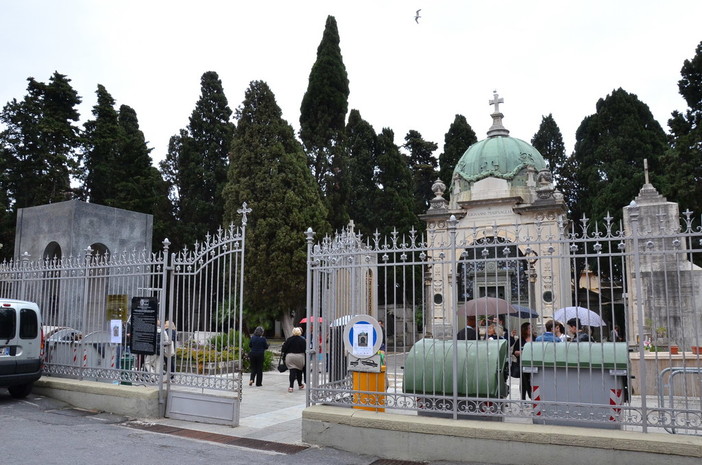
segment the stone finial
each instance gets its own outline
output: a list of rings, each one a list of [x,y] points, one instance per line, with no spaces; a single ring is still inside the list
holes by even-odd
[[[431,188],[435,196],[434,198],[430,200],[430,205],[429,210],[434,210],[447,208],[448,202],[443,196],[446,190],[446,186],[440,178],[438,178],[433,184]]]

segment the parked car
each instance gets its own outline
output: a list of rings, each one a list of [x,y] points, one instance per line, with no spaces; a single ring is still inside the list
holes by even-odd
[[[7,388],[12,396],[18,398],[26,397],[31,391],[33,383],[41,377],[42,367],[42,355],[44,341],[41,320],[41,313],[37,303],[7,299],[0,299],[0,388]]]

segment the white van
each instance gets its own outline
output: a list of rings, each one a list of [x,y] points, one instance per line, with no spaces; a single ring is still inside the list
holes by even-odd
[[[30,302],[16,300],[0,299],[0,388],[7,387],[12,397],[19,398],[26,397],[31,391],[33,383],[41,377],[42,365],[43,335],[40,310],[37,304]]]

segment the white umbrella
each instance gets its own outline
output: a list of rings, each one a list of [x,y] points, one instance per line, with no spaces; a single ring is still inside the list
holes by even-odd
[[[562,308],[554,312],[553,319],[564,323],[573,318],[579,318],[581,324],[587,326],[606,326],[606,324],[598,314],[586,308],[577,306],[573,306]]]

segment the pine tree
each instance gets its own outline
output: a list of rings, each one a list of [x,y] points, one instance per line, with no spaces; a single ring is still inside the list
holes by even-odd
[[[453,173],[456,165],[467,149],[477,141],[476,135],[468,123],[463,115],[457,114],[447,133],[444,135],[444,145],[443,152],[439,157],[439,177],[447,187],[445,198],[449,198],[450,191],[449,187],[451,186]]]
[[[222,225],[223,211],[222,190],[226,182],[228,153],[235,128],[230,120],[232,113],[223,90],[221,82],[216,72],[210,71],[203,74],[201,81],[201,95],[191,115],[187,129],[171,140],[167,157],[161,166],[165,178],[171,183],[172,197],[176,202],[174,206],[180,225],[172,243],[181,246],[192,246],[193,242],[203,240],[206,234],[215,232]]]
[[[79,119],[79,114],[75,107],[82,101],[65,75],[55,72],[47,84],[28,78],[27,94],[21,102],[14,99],[5,106],[0,114],[0,121],[6,128],[0,135],[0,148],[4,151],[5,165],[5,186],[13,214],[20,208],[66,200],[71,194],[70,177],[77,169],[78,157],[77,153],[80,143],[80,130],[75,124]]]
[[[373,233],[378,226],[374,221],[372,214],[376,197],[379,191],[375,181],[377,140],[377,136],[372,126],[362,118],[359,111],[354,109],[349,113],[349,119],[346,129],[346,146],[349,162],[349,183],[352,188],[349,199],[349,218],[354,221],[357,230],[367,235]]]
[[[436,143],[424,140],[421,134],[415,130],[410,130],[405,137],[405,143],[403,147],[409,154],[409,161],[414,183],[414,212],[416,216],[425,213],[429,206],[429,202],[433,196],[432,186],[438,175],[436,168],[438,163],[433,154],[439,146]]]
[[[348,106],[349,83],[339,44],[340,40],[335,18],[328,15],[322,39],[317,50],[317,57],[310,73],[308,87],[301,104],[300,117],[300,138],[308,156],[311,169],[330,209],[332,226],[336,228],[343,227],[348,220],[347,208],[349,187],[348,178],[348,161],[343,146],[344,131]]]
[[[637,196],[644,183],[643,159],[647,159],[653,174],[660,172],[659,160],[666,149],[666,136],[661,127],[654,119],[648,107],[635,96],[619,88],[605,98],[598,101],[596,107],[596,113],[585,118],[576,132],[575,157],[575,180],[577,187],[572,205],[572,219],[578,221],[584,215],[592,220],[601,220],[609,213],[616,220],[621,219],[621,209]]]
[[[681,72],[682,79],[678,82],[679,93],[686,101],[688,108],[684,114],[677,111],[673,112],[668,122],[671,133],[672,148],[664,155],[662,164],[665,168],[665,182],[660,191],[671,200],[678,202],[682,211],[688,209],[699,216],[702,212],[702,42],[697,46],[695,56],[690,60],[685,60]]]
[[[306,244],[304,231],[311,227],[320,239],[330,231],[326,221],[326,211],[317,186],[308,168],[305,154],[290,125],[286,122],[271,90],[265,82],[253,81],[246,92],[243,104],[237,111],[238,128],[232,144],[227,186],[224,190],[226,220],[238,223],[241,215],[237,212],[245,201],[252,210],[248,218],[246,254],[247,286],[245,309],[249,324],[266,322],[272,319],[282,319],[290,324],[291,312],[302,312],[305,307],[306,291]]]

